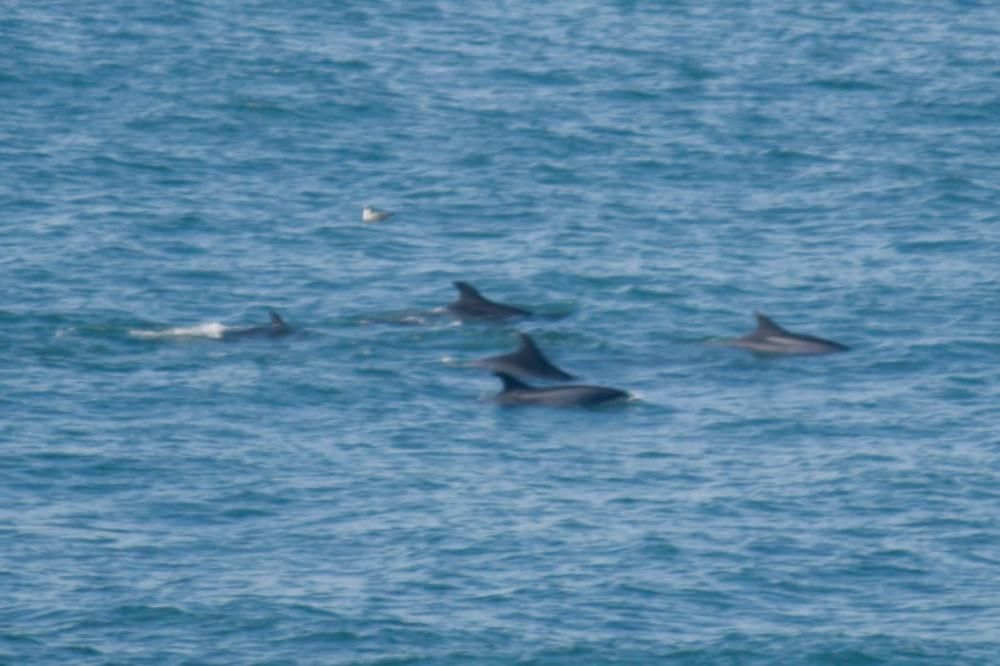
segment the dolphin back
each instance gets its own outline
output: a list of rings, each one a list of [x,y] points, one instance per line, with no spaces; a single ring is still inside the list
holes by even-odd
[[[505,372],[494,373],[503,383],[503,388],[495,398],[496,403],[507,406],[526,405],[557,407],[587,407],[627,398],[629,394],[622,390],[598,386],[578,385],[539,388],[530,386]]]
[[[223,334],[223,339],[228,340],[234,340],[244,338],[271,338],[280,337],[289,334],[292,330],[276,311],[272,310],[269,312],[270,320],[268,324],[253,326],[247,328],[226,330]]]
[[[485,319],[502,319],[517,316],[526,316],[532,314],[528,311],[516,307],[494,302],[481,295],[479,291],[469,284],[461,281],[456,281],[452,283],[459,293],[459,298],[448,306],[449,310],[460,316]]]
[[[840,343],[811,335],[792,332],[779,325],[772,319],[761,313],[756,312],[757,326],[751,333],[731,341],[733,345],[747,349],[755,353],[766,354],[822,354],[850,350],[847,346]]]
[[[484,358],[474,363],[479,366],[518,376],[531,376],[560,381],[573,380],[574,376],[557,367],[548,360],[528,334],[520,333],[521,345],[516,351],[506,354]]]

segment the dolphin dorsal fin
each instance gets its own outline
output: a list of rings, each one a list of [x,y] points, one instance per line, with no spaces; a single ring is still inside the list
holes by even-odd
[[[532,338],[527,333],[519,333],[521,345],[516,354],[535,358],[543,356]]]
[[[459,293],[459,301],[464,301],[468,300],[481,301],[485,300],[481,294],[473,287],[465,282],[457,281],[452,283]]]
[[[756,336],[769,336],[787,334],[787,331],[770,318],[760,312],[756,312],[755,316],[757,320],[757,327],[753,333]]]
[[[283,327],[286,325],[284,321],[276,311],[272,310],[270,312],[270,321],[272,326],[279,327]]]
[[[551,364],[528,334],[523,333],[519,333],[521,344],[519,348],[508,356],[508,358],[517,359],[521,362],[529,366],[552,367]]]
[[[514,390],[530,390],[532,387],[509,374],[501,371],[492,373],[503,382],[503,386],[502,393]]]
[[[521,345],[511,356],[526,366],[534,369],[535,374],[551,379],[566,381],[574,379],[573,375],[554,365],[538,347],[532,338],[528,334],[520,333]]]

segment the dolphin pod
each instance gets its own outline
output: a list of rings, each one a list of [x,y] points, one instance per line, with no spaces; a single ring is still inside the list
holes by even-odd
[[[531,386],[523,378],[532,377],[561,382],[573,380],[574,376],[553,364],[528,334],[519,332],[520,346],[514,351],[473,361],[471,365],[491,371],[502,383],[502,390],[492,398],[495,403],[504,406],[530,405],[554,407],[590,407],[623,400],[631,395],[625,391],[602,386],[579,384],[552,386]],[[757,326],[750,334],[724,341],[726,345],[763,355],[813,355],[849,351],[849,346],[812,335],[789,331],[764,314],[756,312]],[[503,321],[532,314],[529,310],[489,300],[470,284],[457,280],[454,284],[459,293],[458,299],[444,307],[446,311],[462,320]],[[271,310],[269,323],[245,328],[224,329],[221,336],[225,341],[252,338],[276,338],[291,334],[291,329],[278,313]]]
[[[583,385],[571,385],[540,387],[528,385],[522,378],[529,376],[558,381],[569,381],[575,377],[550,363],[530,336],[520,332],[521,345],[515,352],[480,359],[472,364],[492,371],[503,383],[502,389],[494,398],[494,402],[503,406],[532,405],[555,407],[588,407],[621,400],[630,396],[626,391],[601,386]],[[814,355],[848,351],[849,347],[840,343],[811,335],[789,331],[764,314],[756,312],[757,326],[751,333],[725,342],[730,346],[745,349],[759,355]],[[464,282],[455,282],[460,298],[446,308],[459,317],[498,320],[530,315],[530,311],[493,302],[482,296],[474,287]]]
[[[572,385],[553,387],[532,387],[520,380],[516,376],[531,376],[560,381],[573,380],[574,376],[557,367],[548,360],[528,334],[520,333],[521,345],[515,352],[481,359],[473,364],[491,370],[503,383],[503,388],[493,401],[502,406],[531,405],[558,407],[580,407],[593,406],[626,398],[630,395],[618,389],[586,385]],[[483,296],[476,288],[465,282],[457,281],[452,283],[459,293],[458,299],[445,307],[451,314],[463,320],[474,319],[496,321],[532,315],[529,310],[492,301]]]

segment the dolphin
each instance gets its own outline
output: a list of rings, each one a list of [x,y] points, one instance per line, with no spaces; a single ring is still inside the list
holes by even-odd
[[[264,325],[260,325],[239,329],[228,329],[223,331],[222,335],[222,339],[227,340],[231,340],[247,338],[275,338],[284,336],[291,333],[291,329],[285,322],[273,309],[270,313],[270,322]]]
[[[500,393],[495,396],[494,401],[503,406],[530,405],[557,407],[589,407],[624,399],[630,396],[627,392],[616,389],[597,386],[573,385],[540,388],[527,385],[506,372],[493,373],[504,383]]]
[[[551,380],[566,381],[574,379],[574,376],[553,365],[543,354],[529,335],[520,332],[521,345],[516,351],[506,354],[489,357],[475,361],[472,365],[515,376],[533,376]]]
[[[847,346],[836,342],[805,334],[794,333],[783,328],[771,319],[756,311],[757,327],[750,334],[731,340],[728,344],[759,354],[783,354],[790,355],[823,354],[850,350]]]
[[[467,283],[460,281],[452,283],[459,292],[459,298],[445,307],[447,310],[460,318],[499,320],[519,316],[530,316],[529,311],[515,307],[494,302],[485,298],[473,287]]]

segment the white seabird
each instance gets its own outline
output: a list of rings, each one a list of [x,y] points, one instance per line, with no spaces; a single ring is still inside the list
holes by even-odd
[[[362,221],[368,223],[378,222],[386,219],[392,215],[392,212],[380,210],[370,206],[364,206],[362,214]]]

